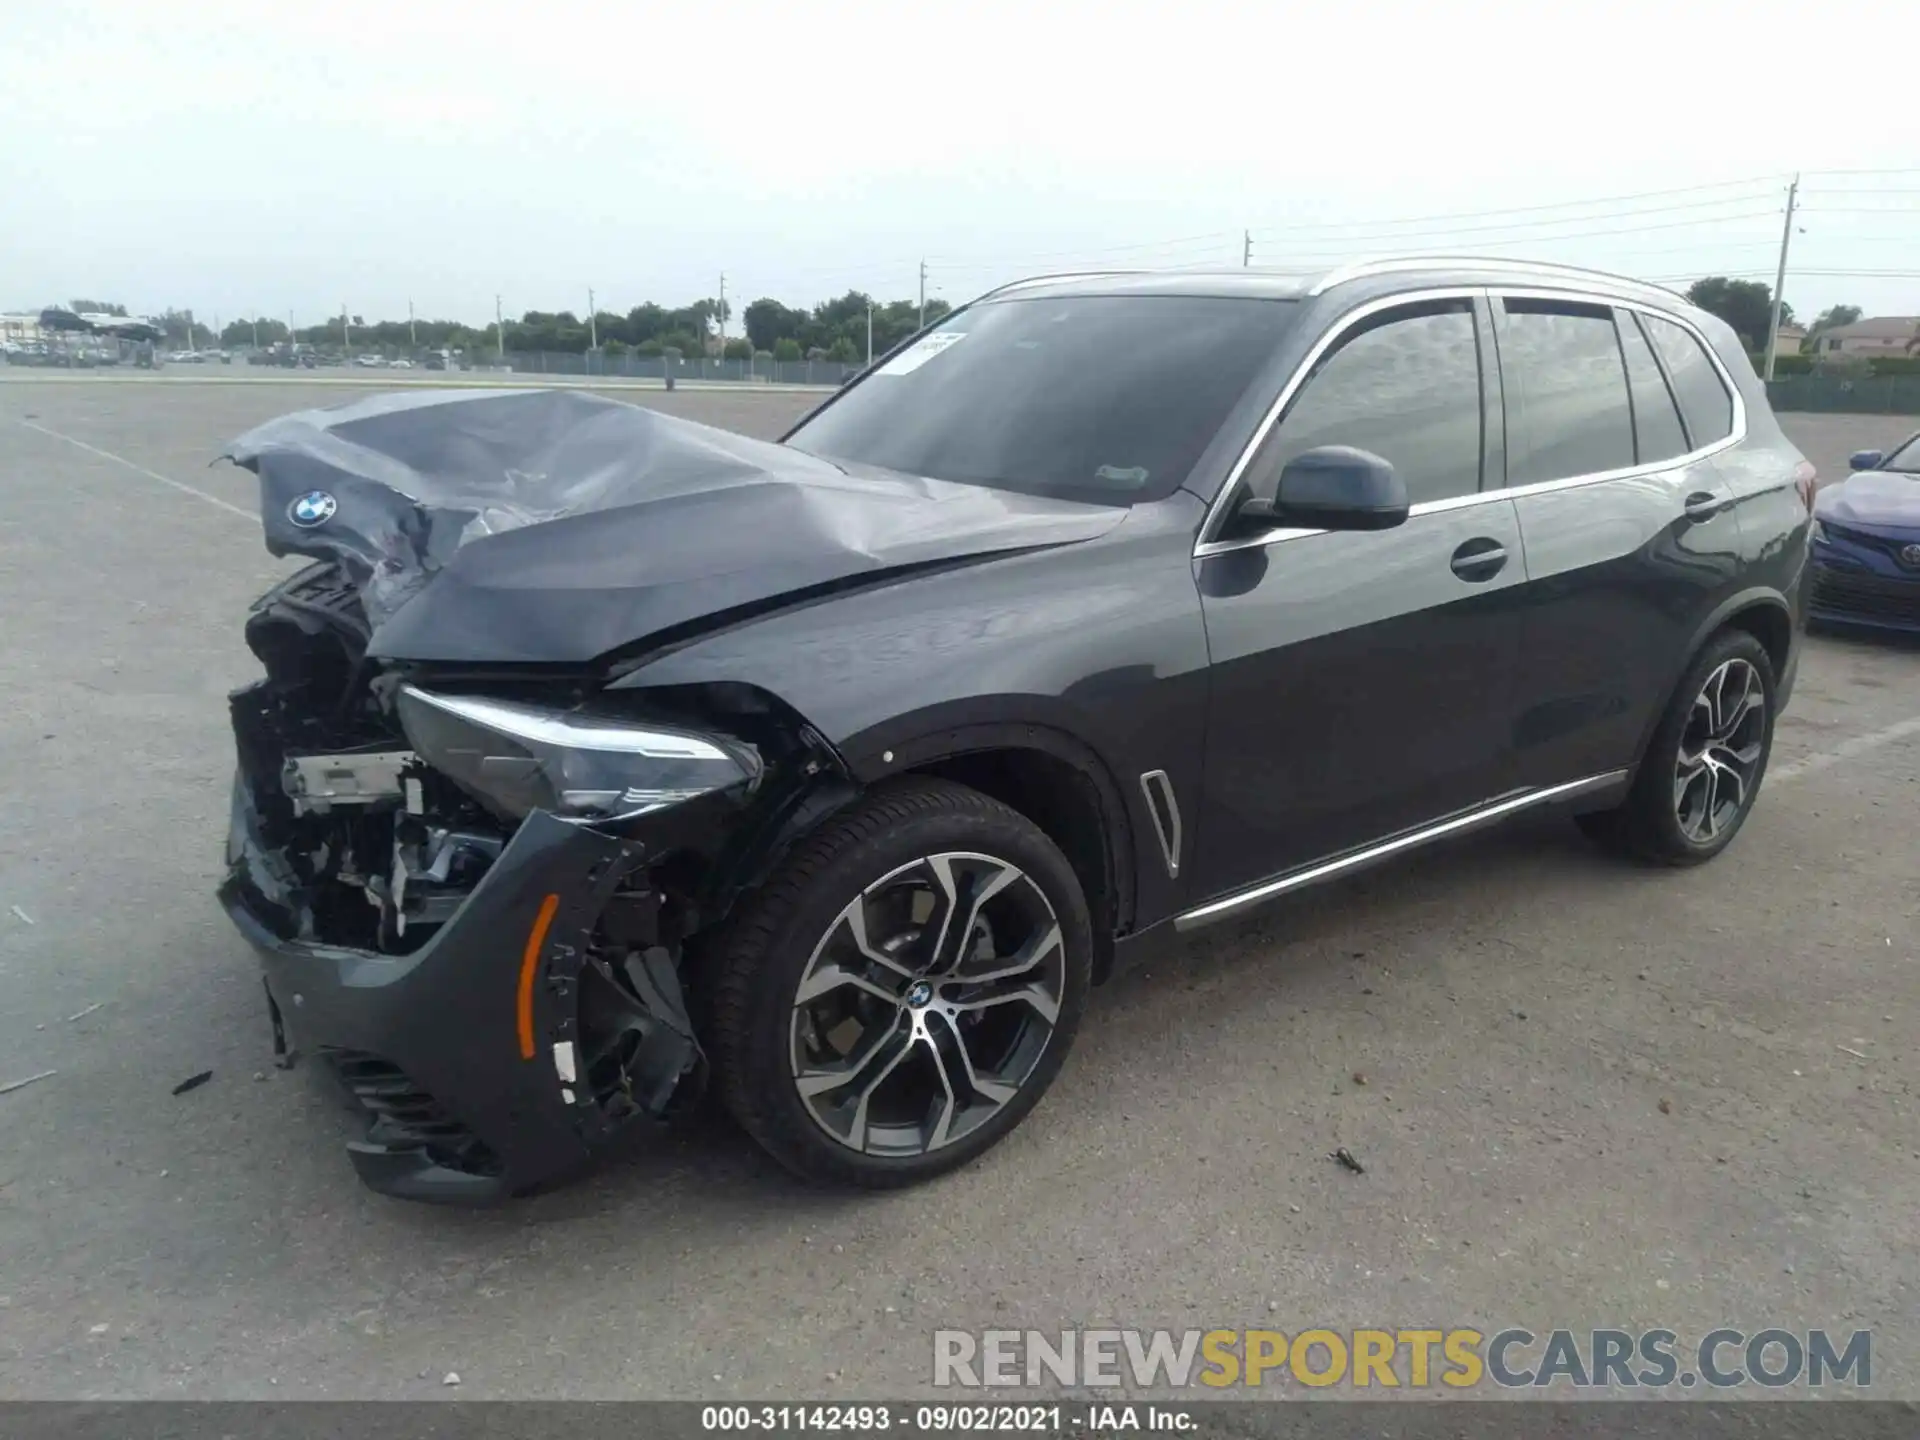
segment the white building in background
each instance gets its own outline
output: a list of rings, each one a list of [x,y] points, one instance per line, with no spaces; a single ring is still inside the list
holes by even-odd
[[[1855,355],[1872,358],[1896,358],[1920,354],[1920,316],[1891,316],[1870,318],[1820,331],[1816,338],[1816,353]]]

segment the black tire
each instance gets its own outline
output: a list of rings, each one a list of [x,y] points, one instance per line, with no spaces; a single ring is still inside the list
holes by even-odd
[[[1685,867],[1710,861],[1729,845],[1749,815],[1761,789],[1770,754],[1776,716],[1774,667],[1763,645],[1748,631],[1731,629],[1719,632],[1703,647],[1677,686],[1644,755],[1627,799],[1615,809],[1579,815],[1575,821],[1588,837],[1605,848],[1651,864]],[[1727,665],[1729,678],[1741,675],[1740,665],[1748,666],[1763,707],[1756,723],[1749,720],[1737,748],[1715,747],[1717,752],[1738,756],[1756,750],[1749,776],[1742,780],[1737,808],[1722,806],[1724,817],[1705,834],[1704,811],[1712,809],[1713,779],[1709,776],[1706,807],[1700,804],[1698,783],[1683,789],[1678,780],[1683,744],[1695,744],[1701,738],[1703,687]]]
[[[718,946],[711,982],[711,1051],[721,1099],[740,1125],[781,1164],[805,1179],[870,1188],[891,1188],[923,1181],[968,1163],[1018,1126],[1059,1074],[1080,1022],[1091,978],[1092,932],[1087,902],[1071,866],[1050,839],[1019,812],[974,790],[938,779],[913,779],[884,787],[828,821],[803,841],[737,914]],[[798,1058],[808,1020],[796,1020],[800,986],[830,944],[846,944],[846,912],[875,886],[931,857],[962,853],[987,857],[1022,874],[1025,904],[1042,895],[1060,932],[1057,961],[1047,949],[1049,972],[1057,986],[1057,1014],[1013,1094],[965,1133],[916,1154],[868,1153],[831,1133],[800,1093]],[[950,1016],[939,1038],[960,1045],[969,1082],[977,1078],[957,1019]],[[903,1046],[914,1064],[933,1064],[942,1078],[956,1073],[928,1041],[929,1058],[923,1062],[910,1039]],[[871,997],[853,996],[852,1002],[885,1012]],[[848,1054],[844,1070],[858,1070],[860,1057]],[[891,983],[892,977],[875,967],[869,973]],[[959,940],[960,964],[972,964]],[[903,997],[898,1015],[912,1020]],[[930,1032],[941,1022],[922,1016]],[[941,996],[967,994],[942,987]]]

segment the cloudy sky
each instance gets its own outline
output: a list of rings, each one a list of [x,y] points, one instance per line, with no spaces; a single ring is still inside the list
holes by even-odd
[[[1558,0],[1461,0],[1445,5],[1348,0],[1332,5],[956,0],[524,0],[10,1],[0,11],[9,121],[0,152],[0,309],[31,308],[80,296],[213,316],[354,313],[492,318],[493,308],[584,310],[589,286],[603,309],[714,294],[808,302],[851,288],[911,297],[924,258],[932,293],[958,301],[1017,273],[1095,265],[1238,264],[1250,228],[1255,263],[1308,265],[1343,256],[1441,247],[1563,260],[1679,280],[1710,272],[1772,277],[1787,178],[1806,172],[1787,298],[1804,315],[1841,300],[1878,312],[1920,313],[1920,123],[1913,112],[1913,0]]]

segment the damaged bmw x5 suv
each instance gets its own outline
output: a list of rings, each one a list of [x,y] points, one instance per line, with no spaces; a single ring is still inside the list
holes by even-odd
[[[671,1116],[712,1086],[751,1136],[802,1176],[871,1186],[909,1182],[961,1165],[1018,1126],[1061,1070],[1093,985],[1157,941],[1434,840],[1539,807],[1561,808],[1604,844],[1670,865],[1711,859],[1752,809],[1797,661],[1813,472],[1782,435],[1733,332],[1668,292],[1608,275],[1488,260],[1363,264],[1314,279],[1118,273],[1040,279],[996,290],[903,344],[771,444],[578,392],[387,394],[268,422],[229,449],[259,479],[268,548],[314,561],[255,603],[245,634],[266,675],[231,699],[239,759],[223,903],[262,955],[275,1042],[332,1067],[371,1119],[351,1158],[368,1184],[396,1195],[475,1204],[563,1178],[637,1122]]]

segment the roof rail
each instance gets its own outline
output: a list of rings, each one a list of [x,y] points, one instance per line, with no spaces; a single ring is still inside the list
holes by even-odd
[[[1678,293],[1655,283],[1598,269],[1487,256],[1425,255],[1373,257],[1344,264],[1324,273],[1309,290],[1309,296],[1317,296],[1338,284],[1363,277],[1413,270],[1458,267],[1504,270],[1526,275],[1583,280],[1603,279],[1611,283],[1673,295]]]
[[[1156,273],[1136,267],[1128,268],[1112,268],[1053,272],[1025,277],[1005,283],[982,293],[976,300],[983,300],[999,294],[1029,286],[1063,280],[1146,274]]]

